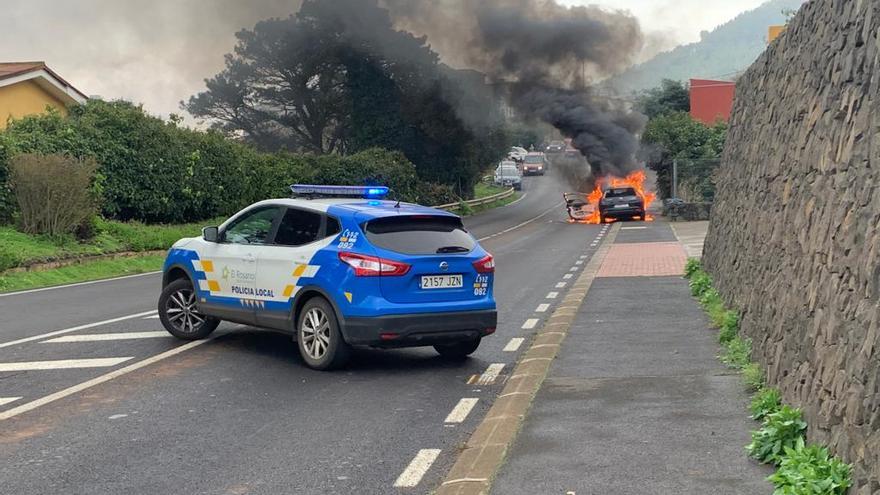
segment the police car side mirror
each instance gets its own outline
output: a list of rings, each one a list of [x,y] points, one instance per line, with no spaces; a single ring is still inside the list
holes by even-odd
[[[202,233],[203,239],[207,242],[215,243],[219,242],[219,234],[218,227],[206,227],[202,229]]]

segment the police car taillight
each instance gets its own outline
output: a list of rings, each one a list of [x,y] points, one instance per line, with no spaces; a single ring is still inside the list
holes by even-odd
[[[494,259],[492,255],[488,255],[472,264],[478,273],[494,273],[495,269],[495,264]]]
[[[406,274],[410,268],[408,264],[371,256],[348,252],[338,252],[339,259],[353,268],[356,276],[401,276]]]

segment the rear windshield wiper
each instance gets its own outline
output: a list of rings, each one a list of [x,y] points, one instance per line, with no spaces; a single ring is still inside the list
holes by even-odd
[[[444,246],[446,247],[441,247],[436,250],[436,254],[443,254],[454,253],[469,252],[470,249],[460,246]]]

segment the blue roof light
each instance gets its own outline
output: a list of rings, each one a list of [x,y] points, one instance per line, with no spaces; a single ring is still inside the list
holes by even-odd
[[[296,196],[320,196],[343,197],[362,197],[368,199],[383,199],[389,192],[389,188],[385,186],[354,186],[332,185],[313,185],[295,184],[290,186],[292,193]]]

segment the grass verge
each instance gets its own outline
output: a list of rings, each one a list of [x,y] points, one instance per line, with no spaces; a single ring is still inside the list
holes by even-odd
[[[761,428],[752,432],[752,441],[746,448],[750,456],[764,463],[775,465],[778,470],[767,479],[775,486],[774,495],[844,495],[851,485],[851,466],[830,455],[825,447],[806,444],[807,425],[803,419],[801,410],[782,404],[779,390],[766,387],[764,372],[759,363],[751,362],[752,340],[739,335],[740,314],[726,307],[718,292],[714,289],[711,276],[703,270],[698,260],[690,259],[685,268],[685,278],[689,279],[689,285],[693,296],[698,299],[712,323],[719,331],[718,337],[723,349],[718,358],[729,367],[740,371],[744,384],[753,394],[750,409],[752,418],[761,422]]]
[[[164,261],[164,255],[147,255],[143,256],[91,261],[48,270],[10,273],[0,276],[0,292],[9,292],[89,281],[143,273],[160,270]]]

